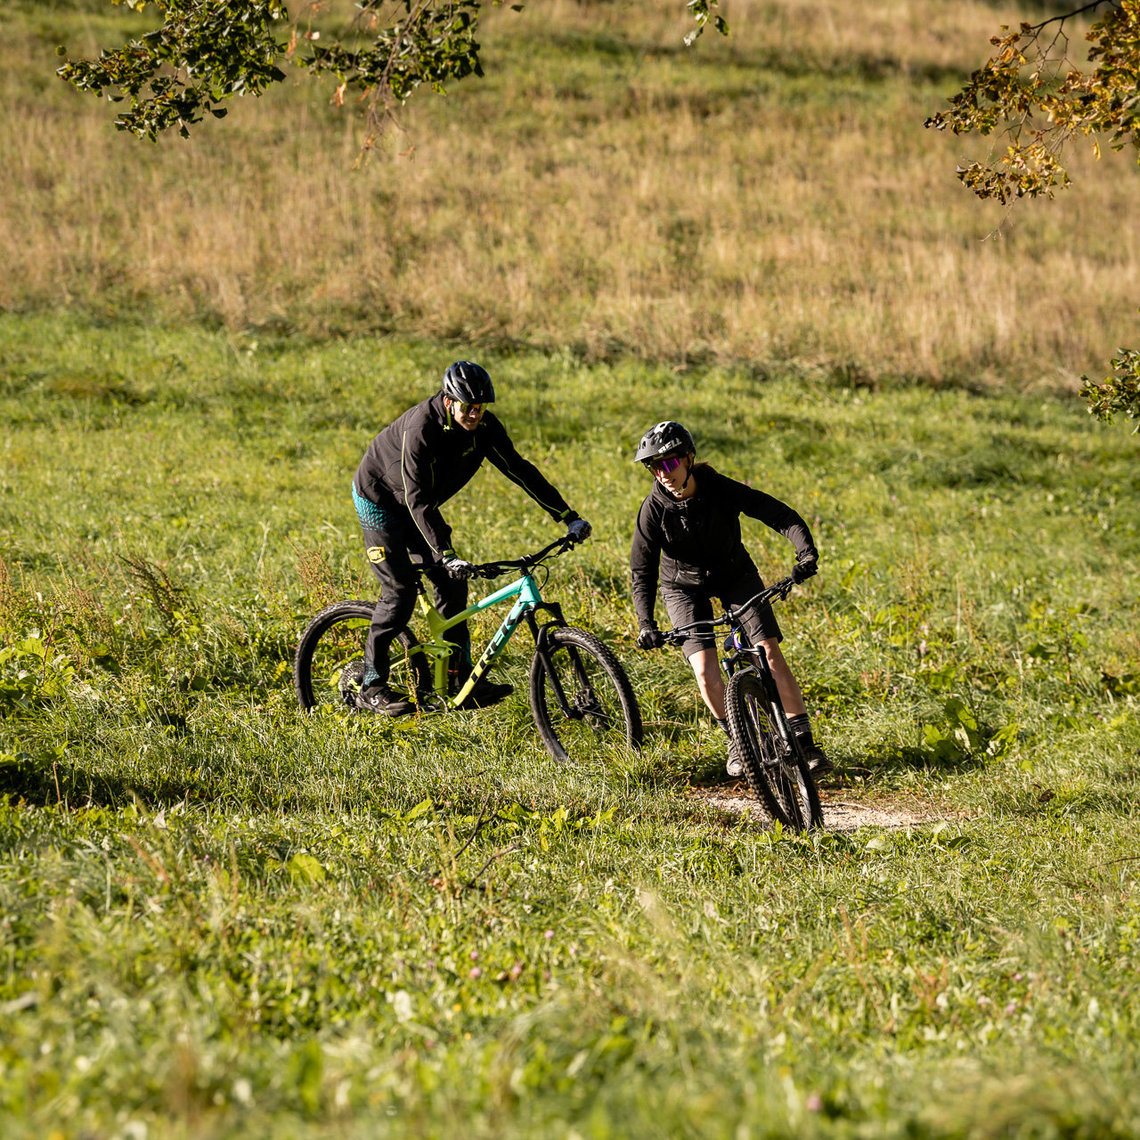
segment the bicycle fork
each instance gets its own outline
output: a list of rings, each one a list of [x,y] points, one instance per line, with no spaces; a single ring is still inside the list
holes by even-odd
[[[786,715],[773,677],[761,650],[750,650],[743,644],[740,631],[732,631],[723,640],[723,655],[720,659],[722,667],[729,679],[741,668],[752,670],[758,678],[770,704],[776,711],[776,716],[764,713],[782,755],[773,758],[773,762],[790,762],[794,756]],[[746,660],[741,664],[742,656]]]
[[[544,671],[561,712],[567,719],[574,720],[582,719],[589,711],[568,699],[561,678],[550,657],[548,647],[549,639],[548,630],[566,625],[560,605],[545,603],[540,607],[550,612],[552,618],[540,627],[535,620],[533,613],[528,614],[528,621],[535,641],[536,655]],[[578,685],[580,695],[590,689],[589,680],[576,647],[568,644],[566,650],[571,663],[572,674]],[[595,699],[591,690],[590,699]]]

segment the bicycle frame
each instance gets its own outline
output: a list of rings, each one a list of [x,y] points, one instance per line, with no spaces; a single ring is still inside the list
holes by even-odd
[[[521,621],[525,619],[535,640],[537,652],[545,654],[542,633],[546,626],[539,627],[534,615],[539,610],[547,610],[553,615],[550,624],[563,624],[561,608],[558,604],[544,602],[537,582],[532,574],[528,572],[513,582],[493,592],[450,618],[443,617],[421,589],[419,598],[421,611],[428,625],[431,640],[419,643],[417,647],[430,661],[433,691],[447,701],[451,708],[460,707],[503,650]],[[452,651],[458,645],[445,639],[446,632],[474,616],[514,597],[518,598],[473,667],[470,675],[454,698],[447,699],[447,670]]]

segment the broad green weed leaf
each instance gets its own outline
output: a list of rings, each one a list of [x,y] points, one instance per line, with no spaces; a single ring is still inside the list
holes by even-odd
[[[293,881],[299,883],[316,884],[324,881],[327,873],[323,865],[313,856],[304,852],[297,852],[289,859],[286,866]]]

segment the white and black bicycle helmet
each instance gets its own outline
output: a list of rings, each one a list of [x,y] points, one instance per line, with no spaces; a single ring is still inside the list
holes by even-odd
[[[664,421],[655,425],[646,432],[640,443],[634,460],[646,464],[653,460],[668,456],[682,456],[695,453],[695,445],[692,436],[684,426],[675,421]]]
[[[453,401],[466,404],[487,404],[495,401],[494,387],[489,373],[482,366],[470,361],[457,361],[449,366],[444,375],[442,383],[443,394]]]

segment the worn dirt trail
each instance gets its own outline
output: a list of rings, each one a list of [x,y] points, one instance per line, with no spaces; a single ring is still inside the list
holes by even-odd
[[[850,832],[866,826],[888,829],[901,829],[935,822],[941,818],[935,811],[910,804],[893,804],[882,801],[861,803],[853,797],[851,789],[844,788],[834,789],[821,788],[821,800],[823,808],[825,829],[838,832]],[[693,788],[692,795],[711,806],[734,815],[753,814],[762,822],[768,819],[767,813],[744,784],[736,784],[725,787]]]

